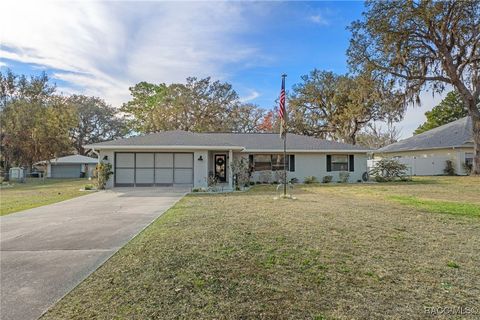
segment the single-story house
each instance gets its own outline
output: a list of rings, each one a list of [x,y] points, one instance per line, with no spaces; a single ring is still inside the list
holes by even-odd
[[[72,155],[68,156],[52,159],[49,161],[41,161],[36,163],[35,166],[41,166],[46,167],[47,178],[69,178],[92,177],[97,163],[98,163],[98,159],[81,155]]]
[[[234,159],[244,159],[250,166],[252,181],[267,181],[273,179],[276,173],[283,169],[283,140],[275,133],[196,133],[177,130],[149,134],[87,145],[85,147],[99,154],[99,159],[112,165],[113,175],[106,187],[137,186],[162,186],[178,184],[188,185],[195,188],[206,188],[210,177],[215,177],[227,188],[233,188],[231,165]],[[338,180],[340,171],[350,171],[349,181],[354,182],[360,180],[367,169],[367,150],[363,147],[288,133],[286,166],[288,171],[288,179],[296,178],[301,182],[308,176],[314,176],[320,181],[327,175],[333,176],[333,181]]]
[[[472,122],[470,117],[465,117],[444,125],[389,145],[374,151],[374,160],[382,158],[394,158],[408,166],[411,175],[443,175],[447,160],[452,161],[456,174],[466,174],[464,167],[465,164],[471,165],[473,162],[473,143]]]

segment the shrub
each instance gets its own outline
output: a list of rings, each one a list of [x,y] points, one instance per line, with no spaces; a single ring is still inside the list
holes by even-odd
[[[470,175],[472,171],[472,164],[463,163],[462,165],[463,169],[467,175]]]
[[[204,188],[200,187],[198,188],[194,188],[193,187],[192,192],[204,192],[208,191]]]
[[[95,174],[97,178],[97,183],[96,181],[97,187],[100,191],[101,190],[105,189],[106,185],[107,182],[112,174],[113,174],[112,169],[112,165],[109,163],[103,162],[99,162],[96,167]]]
[[[84,186],[84,190],[94,190],[94,185],[90,184],[88,184]]]
[[[374,177],[375,181],[380,182],[393,181],[398,178],[398,179],[402,179],[406,177],[407,166],[393,159],[388,159],[384,158],[375,163],[375,166],[371,169],[370,174]]]
[[[274,181],[280,183],[280,184],[284,182],[285,172],[282,170],[276,170],[278,171],[274,171]]]
[[[322,183],[328,183],[332,182],[333,178],[333,176],[329,175],[325,176],[324,176],[322,180]]]
[[[304,183],[307,184],[311,184],[316,183],[318,182],[316,177],[314,176],[308,176],[304,178]]]
[[[253,186],[251,185],[255,185],[255,182],[254,181],[250,181],[249,184],[249,185]]]
[[[444,171],[445,174],[450,176],[454,176],[455,174],[455,169],[451,160],[446,160],[446,165]]]
[[[350,173],[347,171],[343,171],[339,172],[339,182],[342,183],[347,183],[349,179]]]
[[[293,184],[297,184],[299,182],[298,178],[297,178],[293,177],[295,178],[290,179],[290,183]]]

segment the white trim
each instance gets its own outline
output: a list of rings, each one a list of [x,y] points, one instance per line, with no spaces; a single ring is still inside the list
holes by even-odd
[[[473,144],[463,144],[465,145],[451,146],[434,147],[424,148],[419,148],[401,149],[390,151],[380,151],[379,149],[371,151],[372,153],[381,154],[391,153],[404,152],[418,151],[433,150],[448,149],[452,149],[454,150],[460,148],[473,148]]]

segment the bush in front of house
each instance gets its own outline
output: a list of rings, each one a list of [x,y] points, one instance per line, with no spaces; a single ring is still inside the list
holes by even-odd
[[[328,183],[332,182],[333,178],[333,176],[329,175],[325,176],[322,179],[322,183]]]
[[[472,171],[472,166],[473,168],[472,164],[468,164],[464,162],[462,165],[464,172],[468,175],[470,175]]]
[[[291,184],[295,184],[299,183],[299,179],[295,177],[293,178],[291,178],[290,181]]]
[[[97,185],[97,189],[101,190],[105,189],[106,185],[107,182],[113,173],[112,170],[112,165],[109,163],[102,162],[98,163],[96,167],[95,174],[97,178],[96,185]]]
[[[455,169],[452,161],[450,160],[446,160],[446,163],[444,171],[445,175],[452,176],[456,175],[455,174]]]
[[[304,183],[307,184],[313,184],[318,182],[317,178],[314,176],[308,176],[304,178]]]
[[[394,159],[389,159],[385,158],[376,162],[374,167],[371,170],[369,174],[378,182],[386,182],[393,181],[398,179],[403,180],[407,179],[406,171],[407,173],[407,166]]]
[[[233,160],[230,166],[232,173],[236,178],[236,186],[234,187],[247,186],[248,184],[250,179],[249,166],[247,160],[246,162],[243,158],[239,158],[237,159],[233,159]]]
[[[84,190],[94,190],[95,186],[91,184],[88,184],[84,186]]]
[[[340,172],[339,173],[339,183],[347,183],[349,179],[350,173],[347,171],[342,171]]]

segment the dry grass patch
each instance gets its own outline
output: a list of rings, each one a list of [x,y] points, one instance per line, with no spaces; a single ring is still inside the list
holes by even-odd
[[[355,189],[362,196],[355,197],[349,192],[357,187],[343,185],[332,187],[307,187],[297,192],[298,200],[273,200],[274,187],[259,187],[248,193],[221,195],[194,195],[186,197],[131,242],[46,314],[45,319],[329,319],[425,319],[424,306],[477,306],[480,289],[478,285],[480,258],[477,251],[480,246],[480,219],[467,216],[446,215],[425,212],[393,202],[378,195],[370,197]],[[371,185],[362,185],[357,188],[378,188]]]

